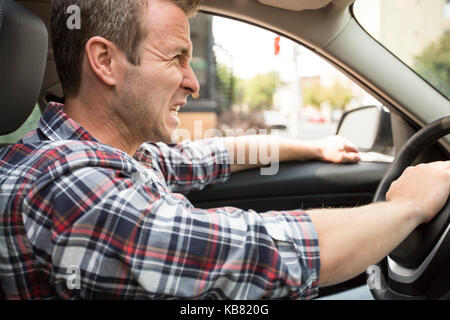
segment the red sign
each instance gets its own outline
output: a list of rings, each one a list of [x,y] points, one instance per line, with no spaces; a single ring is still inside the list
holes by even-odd
[[[275,50],[274,54],[277,55],[279,55],[280,51],[280,36],[277,36],[275,39]]]

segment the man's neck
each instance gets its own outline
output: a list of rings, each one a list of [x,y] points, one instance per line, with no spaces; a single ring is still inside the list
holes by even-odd
[[[64,108],[64,112],[87,131],[96,139],[100,142],[123,151],[133,157],[140,145],[135,139],[129,138],[133,136],[128,127],[124,124],[118,118],[113,116],[111,112],[107,112],[104,106],[93,103],[87,103],[79,99],[66,98],[66,102]]]

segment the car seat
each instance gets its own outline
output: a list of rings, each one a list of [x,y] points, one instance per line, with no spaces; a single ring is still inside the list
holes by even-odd
[[[0,113],[0,135],[8,134],[18,129],[27,119],[35,107],[39,94],[44,74],[47,55],[48,37],[45,25],[39,18],[15,1],[11,0],[0,0]]]
[[[45,69],[48,44],[48,34],[45,25],[42,20],[14,0],[0,0],[0,135],[5,135],[15,131],[25,122],[35,107],[40,91]],[[0,270],[0,299],[5,297],[2,291]]]

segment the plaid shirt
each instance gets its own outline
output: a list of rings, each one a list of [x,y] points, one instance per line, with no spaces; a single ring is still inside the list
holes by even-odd
[[[160,143],[148,143],[141,146],[134,158],[119,150],[100,143],[62,111],[62,105],[51,103],[44,113],[38,128],[24,137],[19,143],[0,150],[0,280],[3,293],[7,299],[49,299],[54,298],[77,299],[119,298],[124,299],[162,299],[177,298],[210,299],[311,298],[317,295],[320,264],[317,234],[308,215],[300,211],[288,211],[260,213],[228,207],[205,210],[195,208],[182,193],[202,188],[208,184],[225,181],[229,175],[229,160],[225,145],[219,138],[168,145]]]

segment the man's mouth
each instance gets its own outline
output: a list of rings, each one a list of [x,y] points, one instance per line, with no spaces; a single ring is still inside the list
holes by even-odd
[[[171,116],[172,115],[176,117],[178,117],[178,113],[181,107],[180,105],[175,105],[177,106],[172,106],[170,109]]]

